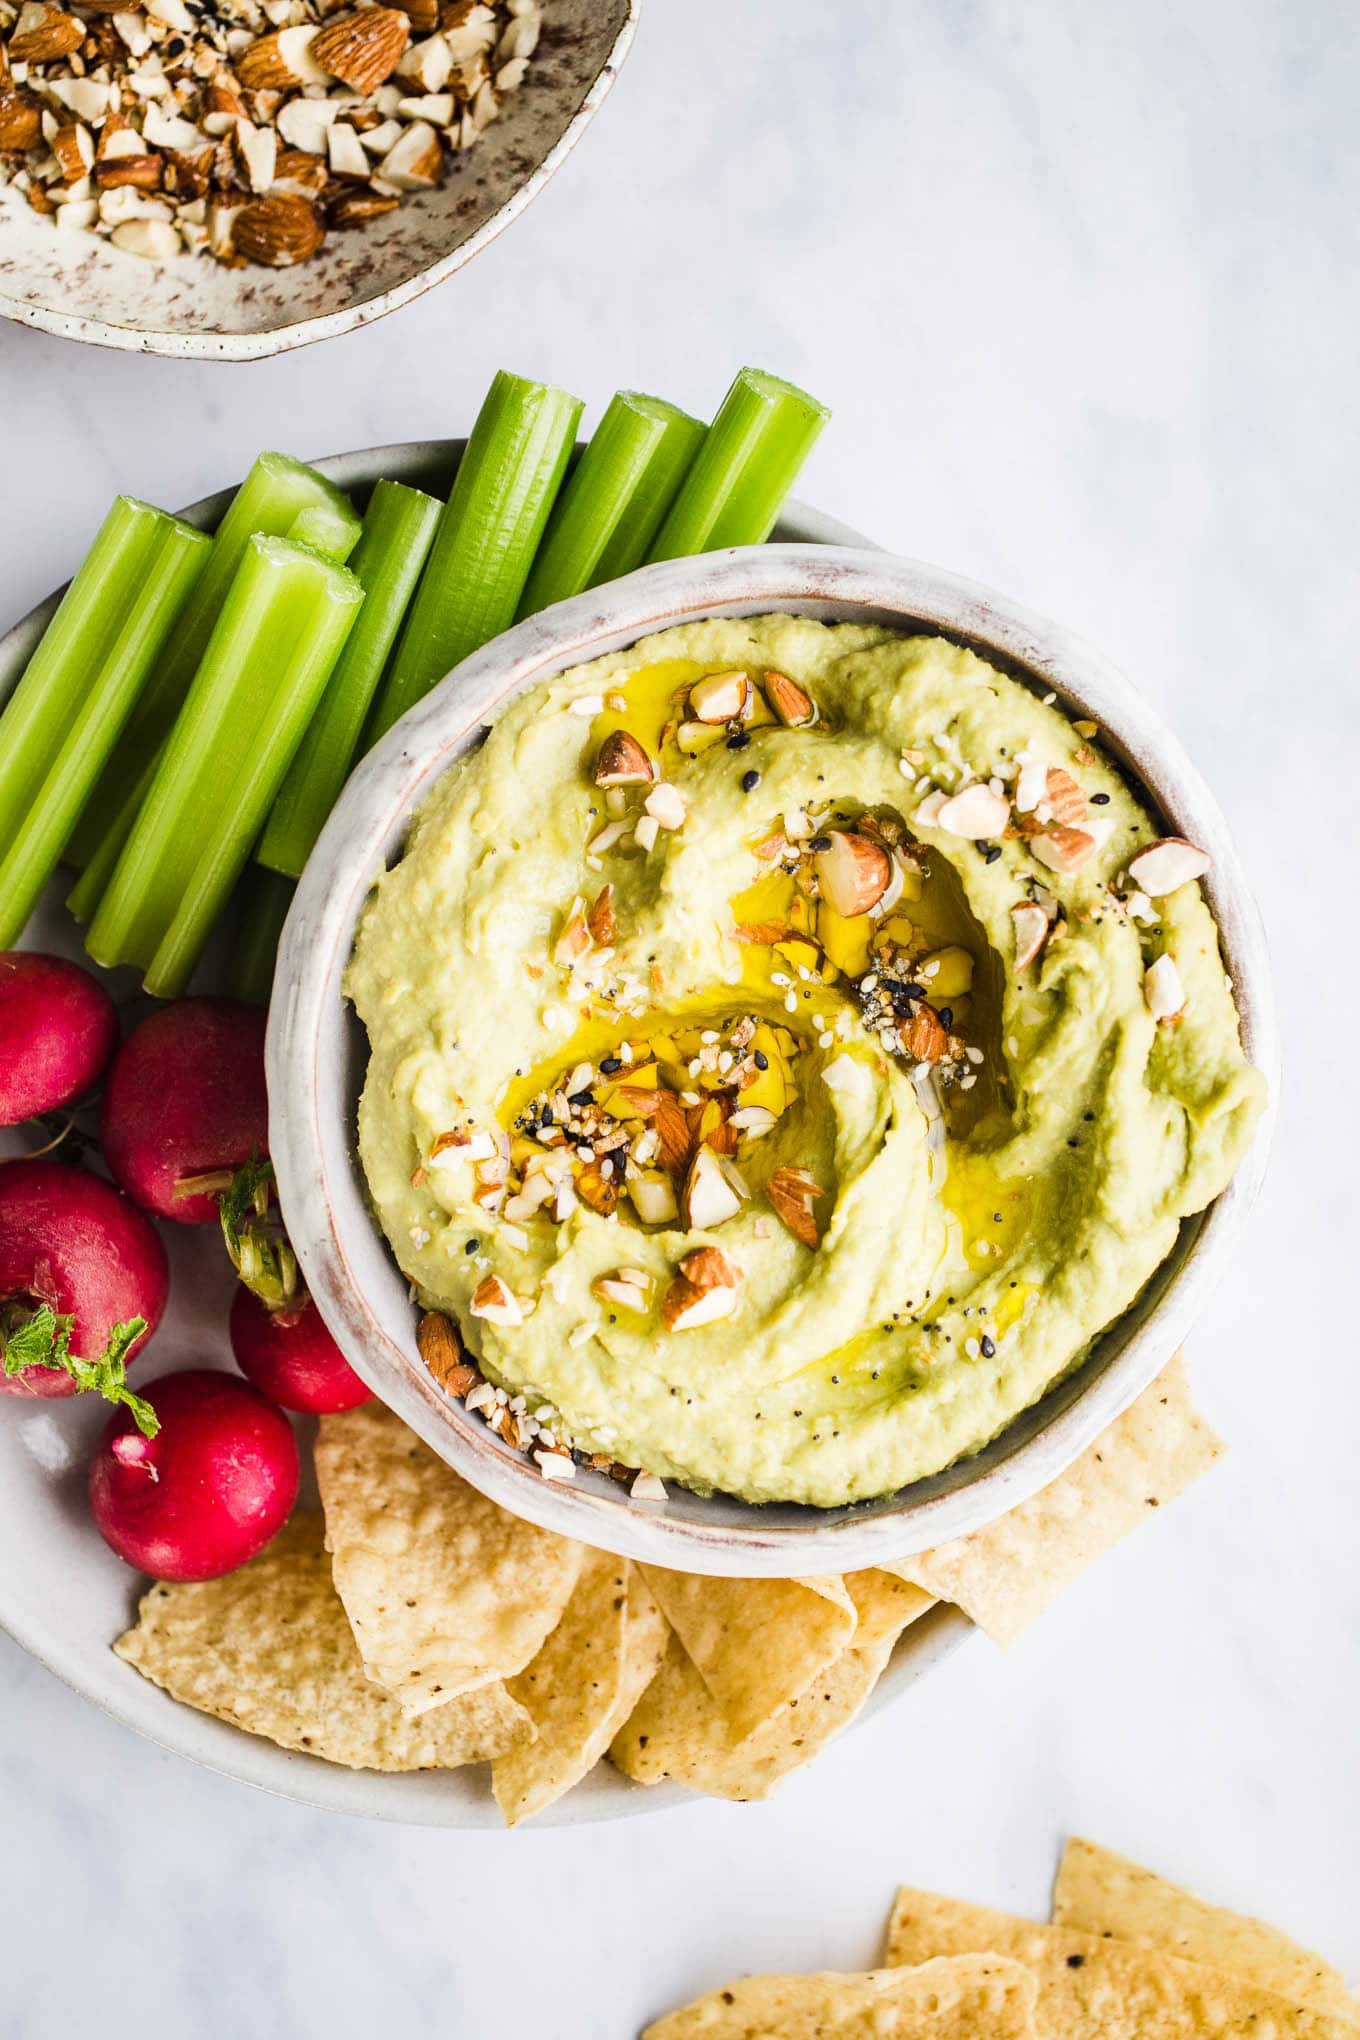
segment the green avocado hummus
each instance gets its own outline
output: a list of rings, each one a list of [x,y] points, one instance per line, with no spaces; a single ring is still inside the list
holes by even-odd
[[[473,1404],[560,1474],[570,1448],[701,1490],[832,1507],[894,1490],[977,1450],[1080,1360],[1170,1254],[1180,1223],[1223,1190],[1249,1139],[1265,1085],[1245,1059],[1195,845],[1167,838],[1099,749],[1099,737],[971,653],[937,638],[773,616],[678,627],[531,689],[437,788],[366,909],[347,983],[372,1045],[359,1123],[361,1156],[381,1224],[423,1304],[452,1317],[489,1384]]]

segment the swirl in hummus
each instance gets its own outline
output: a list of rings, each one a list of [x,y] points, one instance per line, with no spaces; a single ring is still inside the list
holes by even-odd
[[[347,983],[372,1043],[359,1138],[373,1201],[398,1260],[425,1305],[454,1318],[483,1373],[561,1456],[568,1445],[700,1490],[833,1507],[894,1490],[979,1449],[1081,1359],[1168,1257],[1181,1222],[1221,1192],[1249,1139],[1265,1084],[1245,1059],[1195,846],[1166,837],[1083,725],[970,652],[939,638],[775,616],[681,626],[534,687],[506,709],[482,746],[442,780],[365,911]]]

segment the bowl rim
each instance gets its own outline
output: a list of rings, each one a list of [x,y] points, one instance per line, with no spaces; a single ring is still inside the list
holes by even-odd
[[[1054,1480],[1152,1381],[1177,1349],[1222,1272],[1264,1177],[1278,1087],[1279,1048],[1264,931],[1220,809],[1176,738],[1105,656],[1068,630],[965,577],[858,545],[778,542],[654,565],[525,620],[460,664],[402,719],[353,774],[301,878],[281,943],[266,1049],[271,1105],[271,1144],[285,1220],[311,1291],[348,1359],[384,1400],[465,1478],[514,1513],[630,1558],[700,1573],[759,1578],[849,1571],[936,1545],[980,1528]],[[548,1483],[439,1390],[415,1357],[413,1315],[404,1345],[383,1327],[357,1272],[376,1243],[389,1271],[396,1264],[352,1182],[357,1173],[335,1041],[347,1022],[337,987],[372,875],[399,841],[413,808],[488,720],[521,688],[611,649],[697,616],[790,611],[927,627],[979,649],[1009,671],[1099,722],[1105,743],[1161,811],[1213,856],[1206,888],[1235,987],[1246,1051],[1268,1079],[1268,1108],[1230,1185],[1203,1215],[1183,1223],[1179,1243],[1141,1299],[1098,1340],[1090,1357],[975,1457],[897,1496],[833,1512],[801,1510],[790,1528],[734,1497],[720,1524],[675,1516],[692,1499],[679,1489],[665,1505],[634,1503],[615,1485],[588,1475],[570,1484]]]
[[[359,329],[410,303],[453,275],[518,218],[570,155],[613,85],[635,38],[641,0],[623,0],[625,16],[600,68],[576,110],[540,163],[489,218],[458,246],[405,279],[359,304],[247,333],[179,333],[126,325],[30,302],[0,286],[0,317],[62,338],[117,350],[184,360],[210,360],[235,363],[264,359]]]

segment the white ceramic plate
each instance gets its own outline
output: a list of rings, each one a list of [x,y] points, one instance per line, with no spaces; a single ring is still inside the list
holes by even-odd
[[[0,1626],[71,1687],[159,1746],[244,1782],[319,1808],[387,1820],[460,1828],[499,1827],[486,1768],[394,1775],[348,1771],[302,1753],[287,1752],[173,1701],[113,1655],[110,1644],[132,1619],[143,1583],[109,1552],[92,1527],[85,1501],[85,1464],[108,1411],[91,1399],[39,1404],[0,1397]],[[174,1270],[169,1310],[141,1370],[143,1380],[189,1365],[231,1366],[225,1320],[234,1283],[215,1228],[165,1228]],[[690,1795],[675,1787],[639,1788],[602,1763],[591,1778],[541,1818],[539,1826],[599,1821],[675,1805]],[[317,463],[341,486],[359,490],[383,474],[444,489],[458,448],[447,443],[387,448]],[[871,1703],[872,1711],[901,1696],[972,1631],[956,1610],[935,1609],[908,1631]],[[56,594],[0,640],[0,702],[15,682],[57,601]],[[61,952],[86,963],[57,883],[30,930],[27,945]],[[833,543],[855,542],[857,534],[795,506],[781,529],[784,536]],[[206,499],[186,513],[202,525],[215,521],[228,499],[225,494]],[[106,974],[116,997],[138,999],[135,972]]]

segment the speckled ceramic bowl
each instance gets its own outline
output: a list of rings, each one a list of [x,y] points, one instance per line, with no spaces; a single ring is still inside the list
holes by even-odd
[[[673,1485],[666,1504],[637,1502],[603,1474],[550,1484],[435,1385],[419,1360],[408,1288],[371,1214],[355,1146],[355,1109],[367,1060],[366,1038],[340,989],[357,921],[375,873],[398,854],[412,812],[516,692],[554,673],[689,619],[779,611],[945,632],[1100,725],[1106,743],[1173,828],[1206,847],[1214,861],[1206,883],[1242,1014],[1247,1051],[1276,1089],[1277,1044],[1263,935],[1221,813],[1174,737],[1103,656],[1067,632],[987,590],[935,568],[836,543],[766,545],[653,566],[527,620],[463,663],[399,724],[357,770],[323,834],[299,887],[283,941],[268,1034],[272,1142],[286,1221],[313,1293],[348,1358],[379,1395],[470,1481],[518,1514],[618,1553],[692,1571],[741,1576],[839,1572],[928,1547],[983,1525],[1054,1479],[1152,1380],[1180,1344],[1222,1270],[1262,1177],[1270,1128],[1263,1126],[1229,1189],[1205,1214],[1183,1225],[1177,1248],[1134,1308],[1099,1341],[1088,1361],[976,1456],[892,1496],[832,1511],[699,1497]],[[800,537],[834,536],[805,519]]]
[[[333,234],[316,259],[292,269],[230,269],[187,255],[167,265],[154,264],[84,233],[59,231],[12,190],[0,190],[0,314],[66,338],[174,357],[242,361],[263,357],[352,330],[398,308],[452,274],[514,220],[563,162],[607,94],[632,41],[640,0],[552,0],[546,9],[542,37],[521,90],[504,99],[501,116],[453,167],[440,190],[416,197],[365,229]]]

